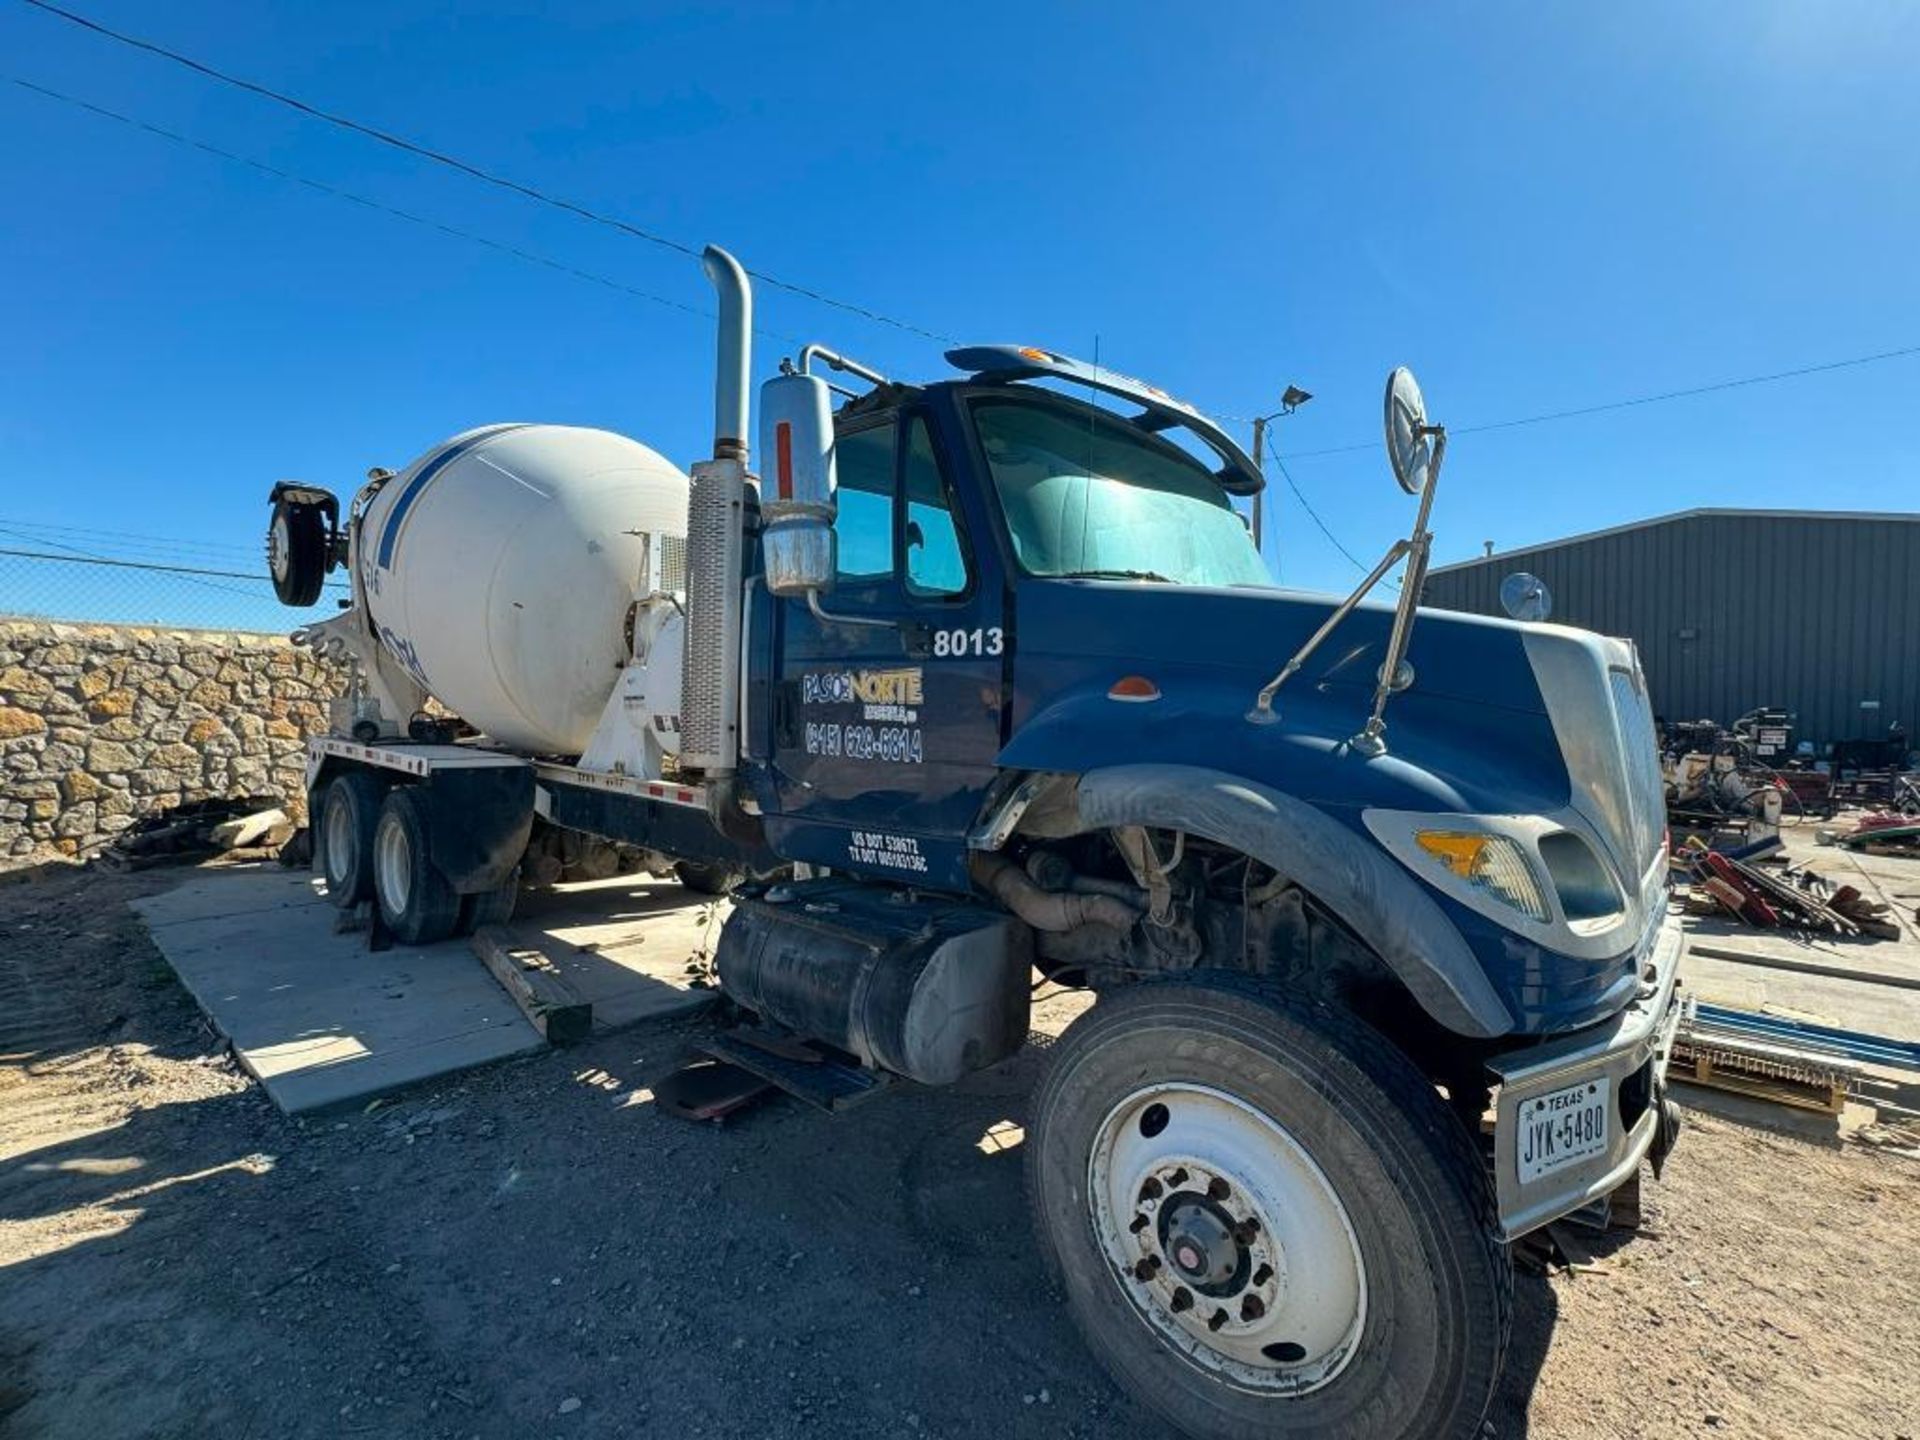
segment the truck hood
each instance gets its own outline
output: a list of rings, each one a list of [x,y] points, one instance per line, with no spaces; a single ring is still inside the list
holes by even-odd
[[[1636,893],[1661,844],[1660,789],[1650,715],[1631,644],[1579,630],[1426,609],[1419,610],[1407,654],[1414,682],[1387,704],[1387,755],[1368,759],[1347,744],[1365,723],[1391,631],[1392,607],[1367,603],[1350,614],[1276,696],[1277,725],[1253,725],[1246,718],[1257,694],[1339,603],[1330,597],[1283,590],[1215,589],[1093,579],[1025,583],[1016,595],[1011,739],[1001,763],[1018,768],[1084,771],[1101,765],[1173,760],[1211,765],[1333,809],[1386,808],[1503,815],[1575,812],[1605,843],[1626,893]],[[1108,697],[1113,682],[1131,674],[1154,682],[1160,699],[1129,704]]]

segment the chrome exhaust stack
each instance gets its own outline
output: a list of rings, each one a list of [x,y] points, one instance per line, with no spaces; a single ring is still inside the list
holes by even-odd
[[[747,471],[752,312],[751,286],[743,267],[725,250],[709,245],[702,255],[702,266],[717,294],[718,312],[713,457],[693,466],[688,516],[687,627],[681,703],[681,767],[706,779],[730,776],[737,767],[739,749],[740,653],[743,602],[744,506]]]

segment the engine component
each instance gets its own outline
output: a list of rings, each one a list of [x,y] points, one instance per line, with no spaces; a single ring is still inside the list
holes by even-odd
[[[947,1084],[1014,1053],[1025,1040],[1029,1019],[1032,930],[1014,917],[983,906],[829,878],[736,892],[736,909],[721,933],[715,964],[722,988],[733,1000],[764,1018],[847,1051],[866,1063],[929,1085]]]

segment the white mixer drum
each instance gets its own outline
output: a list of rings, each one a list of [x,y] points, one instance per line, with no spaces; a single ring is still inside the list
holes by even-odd
[[[436,698],[495,741],[532,753],[576,755],[583,751],[628,658],[626,627],[629,606],[648,589],[667,587],[664,576],[646,576],[651,537],[686,535],[689,478],[655,450],[612,432],[567,426],[511,424],[472,430],[436,448],[384,484],[365,511],[355,561],[373,623],[385,648]]]

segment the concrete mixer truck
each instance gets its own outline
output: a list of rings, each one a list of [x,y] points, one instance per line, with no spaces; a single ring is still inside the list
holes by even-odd
[[[757,465],[748,468],[750,287],[730,256],[706,252],[720,312],[714,445],[689,475],[649,447],[606,431],[514,423],[468,431],[340,500],[304,482],[275,487],[268,555],[281,598],[310,605],[331,568],[349,571],[352,601],[295,638],[351,663],[352,681],[307,762],[316,864],[338,904],[372,903],[400,939],[423,943],[510,912],[517,883],[562,844],[605,845],[701,886],[734,885],[715,965],[740,1021],[739,1063],[828,1107],[889,1080],[948,1085],[1023,1044],[1035,972],[1098,997],[1054,1045],[1024,1133],[1039,1252],[1097,1357],[1146,1405],[1192,1436],[1443,1437],[1476,1435],[1502,1362],[1513,1307],[1508,1242],[1632,1184],[1675,1138],[1664,1073],[1675,1022],[1678,934],[1667,912],[1661,779],[1644,679],[1630,643],[1552,625],[1417,610],[1445,438],[1404,370],[1387,391],[1387,458],[1418,506],[1412,529],[1344,601],[1275,588],[1234,502],[1261,489],[1262,472],[1213,420],[1151,385],[1038,347],[988,345],[951,350],[953,377],[909,383],[810,344],[761,386]],[[1408,567],[1397,606],[1364,597],[1399,562]]]

